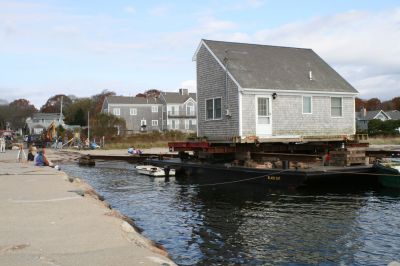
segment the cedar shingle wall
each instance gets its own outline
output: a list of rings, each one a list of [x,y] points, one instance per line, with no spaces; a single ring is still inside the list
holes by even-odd
[[[228,86],[229,90],[228,95],[228,106],[226,106],[225,87],[225,72],[214,58],[203,45],[198,52],[196,61],[197,67],[197,89],[198,121],[198,135],[202,137],[208,137],[210,140],[215,139],[228,139],[239,135],[239,110],[238,89],[235,83],[228,77]],[[205,120],[206,115],[205,104],[207,98],[221,97],[222,107],[222,120]],[[225,109],[229,108],[231,115],[230,119],[225,116]]]

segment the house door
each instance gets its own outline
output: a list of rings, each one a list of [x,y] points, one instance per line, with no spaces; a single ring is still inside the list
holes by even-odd
[[[267,137],[272,135],[272,126],[271,105],[271,98],[269,97],[256,97],[257,104],[256,105],[256,135],[260,137]]]

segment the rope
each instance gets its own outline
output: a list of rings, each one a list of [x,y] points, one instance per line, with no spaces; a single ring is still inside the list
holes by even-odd
[[[265,175],[250,178],[238,180],[233,181],[221,182],[217,183],[203,184],[197,185],[196,187],[210,186],[214,186],[228,184],[244,182],[246,181],[253,180],[260,178],[264,178],[269,176],[271,175],[267,175],[263,174]],[[272,174],[275,174],[273,175],[279,174],[283,172],[290,170],[288,169],[280,171]]]

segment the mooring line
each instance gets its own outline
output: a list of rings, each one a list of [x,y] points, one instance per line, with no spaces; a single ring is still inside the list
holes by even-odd
[[[195,187],[211,186],[214,186],[228,184],[244,182],[246,181],[253,180],[260,178],[265,178],[271,175],[272,174],[265,174],[260,176],[244,179],[232,181],[222,182],[216,183],[204,184],[200,184]],[[271,173],[274,175],[279,174],[286,171],[288,171],[291,169],[286,169],[275,173]]]

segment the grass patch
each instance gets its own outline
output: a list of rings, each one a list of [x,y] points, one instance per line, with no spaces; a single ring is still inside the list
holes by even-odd
[[[400,145],[400,137],[389,137],[386,136],[382,137],[370,137],[369,139],[369,143],[372,145]]]
[[[128,136],[124,137],[113,137],[105,142],[105,149],[126,149],[130,147],[133,147],[141,149],[145,149],[157,147],[168,147],[168,142],[179,141],[186,141],[194,138],[196,136],[193,134],[189,134],[178,131],[169,131],[165,132],[157,132],[141,133]]]

